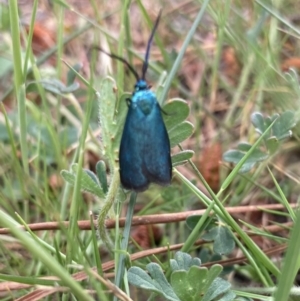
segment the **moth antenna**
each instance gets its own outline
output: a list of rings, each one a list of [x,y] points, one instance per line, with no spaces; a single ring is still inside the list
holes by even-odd
[[[97,46],[93,46],[92,49],[95,49],[104,53],[109,56],[118,60],[124,63],[132,73],[135,77],[138,82],[140,78],[139,76],[135,69],[131,66],[129,62],[125,59],[124,58],[112,53],[110,53],[102,49],[101,47]]]
[[[159,12],[158,16],[156,20],[150,36],[148,42],[146,50],[145,59],[142,68],[142,74],[141,79],[145,80],[145,76],[148,68],[148,64],[150,49],[154,35],[159,23],[162,11],[162,8]]]

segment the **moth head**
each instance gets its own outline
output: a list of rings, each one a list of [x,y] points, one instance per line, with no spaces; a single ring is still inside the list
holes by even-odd
[[[147,90],[149,89],[149,87],[146,81],[142,79],[139,79],[136,83],[134,87],[135,92]]]

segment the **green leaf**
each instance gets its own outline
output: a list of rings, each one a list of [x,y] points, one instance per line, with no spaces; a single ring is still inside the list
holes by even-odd
[[[91,171],[87,169],[83,169],[83,173],[84,171],[94,182],[95,183],[98,185],[99,185],[99,181],[96,175]]]
[[[76,76],[76,72],[78,72],[82,69],[83,65],[81,63],[77,63],[71,67],[74,69],[69,69],[67,75],[67,86],[69,86],[73,84],[77,75]]]
[[[231,286],[229,282],[217,277],[220,273],[222,271],[222,267],[219,265],[213,265],[209,272],[207,268],[202,268],[198,266],[192,266],[188,271],[182,270],[177,270],[171,274],[171,284],[176,294],[181,300],[188,301],[193,301],[204,300],[204,298],[209,301],[211,300],[230,301],[234,299],[235,295],[230,289]],[[203,299],[200,297],[203,296]]]
[[[138,267],[131,267],[128,271],[128,279],[129,283],[138,287],[143,288],[147,290],[157,291],[157,289],[154,282],[150,276],[145,271]],[[160,292],[159,289],[158,292]]]
[[[129,95],[127,94],[122,96],[119,102],[118,112],[115,112],[116,102],[116,85],[113,79],[106,77],[101,83],[99,89],[98,97],[99,111],[99,117],[101,129],[101,137],[102,141],[101,146],[102,153],[108,160],[108,165],[112,168],[110,165],[114,164],[117,160],[119,147],[124,124],[126,115],[128,110],[125,99]]]
[[[107,193],[108,189],[107,179],[106,170],[106,165],[104,161],[102,160],[101,160],[97,162],[96,167],[96,171],[98,179],[101,185],[102,189],[104,193]]]
[[[62,94],[72,93],[76,91],[80,86],[78,82],[74,82],[74,83],[68,86],[64,87],[61,91]]]
[[[202,216],[203,215],[191,215],[193,216],[188,216],[186,220],[186,223],[189,229],[192,230],[195,228],[199,221]],[[208,218],[208,223],[205,225],[205,229],[211,228],[211,227],[215,226],[215,225],[218,220],[216,217],[211,217],[213,218]]]
[[[169,131],[169,136],[171,147],[173,147],[180,143],[186,139],[190,136],[191,136],[194,130],[194,128],[192,124],[190,122],[186,121],[174,127]]]
[[[65,149],[69,147],[74,143],[78,142],[79,138],[79,131],[76,127],[66,126],[59,132],[59,140],[61,147]]]
[[[234,238],[232,234],[227,227],[218,227],[218,236],[215,238],[213,248],[215,253],[222,254],[220,255],[229,254],[234,250],[235,246],[235,243]]]
[[[291,137],[292,133],[290,130],[296,125],[294,118],[294,113],[291,111],[286,111],[279,116],[274,125],[272,129],[273,136],[274,136],[279,140],[285,139],[286,138]]]
[[[178,125],[185,121],[189,114],[189,107],[186,101],[181,99],[173,99],[162,107],[163,111],[167,114],[163,114],[163,118],[168,132],[173,128]]]
[[[191,266],[200,266],[201,264],[201,260],[198,258],[192,258],[188,253],[184,253],[184,252],[179,251],[175,253],[175,258],[170,260],[170,265],[173,272],[175,271],[182,270],[188,271]]]
[[[194,128],[192,124],[187,121],[185,121],[189,114],[189,107],[185,100],[179,99],[173,99],[165,105],[162,109],[165,114],[163,114],[163,118],[168,132],[171,148],[182,142],[190,136],[193,132]],[[191,150],[186,150],[172,156],[172,162],[173,166],[177,166],[183,164],[195,154]]]
[[[216,300],[221,301],[230,301],[237,300],[235,299],[236,295],[233,291],[232,291],[231,290],[227,292],[220,298]]]
[[[246,152],[250,150],[252,146],[252,145],[246,142],[240,142],[237,147],[237,149],[238,149],[243,152]]]
[[[202,239],[209,241],[213,240],[214,241],[213,248],[215,253],[222,254],[230,254],[233,250],[235,246],[235,242],[233,237],[232,234],[227,227],[221,226],[216,226],[209,230],[206,234],[202,236]]]
[[[275,153],[278,148],[280,144],[278,139],[274,136],[269,138],[266,141],[266,146],[270,153],[271,154]]]
[[[54,78],[52,79],[43,79],[39,81],[36,82],[39,83],[44,87],[44,89],[55,94],[62,94],[62,90],[65,89],[65,85],[59,80]]]
[[[278,114],[274,114],[273,116],[269,117],[268,116],[264,118],[262,114],[257,112],[252,114],[251,117],[252,124],[255,126],[256,130],[259,134],[262,134],[272,122],[276,119],[277,119],[272,128],[272,129],[266,139],[269,139],[270,137],[274,137],[280,141],[291,136],[291,129],[296,125],[294,112],[290,111],[286,111],[280,115]]]
[[[211,285],[203,297],[202,301],[208,301],[219,300],[221,300],[216,298],[221,297],[220,295],[224,294],[230,290],[231,284],[227,281],[224,280],[220,278],[216,278]],[[233,296],[234,299],[235,295],[235,293]]]
[[[252,153],[247,159],[241,168],[239,172],[244,173],[249,171],[259,162],[266,160],[269,156],[268,154],[264,152],[259,149],[255,149]],[[238,145],[239,150],[230,150],[228,151],[223,154],[223,159],[224,161],[229,162],[236,164],[243,158],[251,145],[246,143],[242,143]]]
[[[152,291],[164,296],[167,300],[174,301],[181,301],[177,296],[165,277],[161,268],[158,264],[154,263],[149,263],[146,267],[149,272],[150,276],[142,269],[138,267],[131,267],[128,271],[128,280],[131,284],[144,289]]]
[[[194,296],[196,292],[195,288],[191,285],[188,279],[188,274],[186,271],[180,270],[181,271],[176,271],[172,273],[171,278],[171,284],[176,294],[179,298],[181,300],[188,301],[192,301],[194,300]]]
[[[208,288],[212,285],[213,281],[219,276],[223,269],[222,265],[216,264],[209,269],[207,277],[207,281],[204,288],[204,292],[206,292]]]
[[[75,182],[75,175],[72,173],[66,170],[62,170],[61,173],[61,175],[65,181],[69,183],[70,185],[74,186]]]
[[[208,269],[204,267],[201,267],[193,266],[189,269],[188,274],[188,281],[195,291],[195,296],[200,296],[204,290],[204,289],[206,286],[207,277],[208,273]]]
[[[264,118],[262,114],[258,112],[256,112],[251,115],[251,121],[254,126],[256,129],[256,130],[260,135],[263,134],[267,127],[265,126],[265,122]]]
[[[50,78],[52,79],[42,79],[42,80],[29,83],[29,85],[39,83],[44,87],[44,89],[55,94],[62,94],[71,93],[78,89],[79,87],[79,83],[75,82],[71,85],[70,86],[66,86],[59,80],[55,78]]]
[[[82,190],[93,194],[101,198],[103,198],[105,194],[104,193],[100,185],[96,176],[91,176],[91,171],[88,171],[88,173],[85,169],[83,173],[82,173],[80,185]],[[77,172],[78,164],[72,164],[71,169],[71,171],[63,170],[61,171],[61,175],[64,179],[67,182],[73,186],[74,186]]]
[[[295,125],[295,116],[294,112],[290,111],[286,111],[280,115],[276,114],[270,117],[269,116],[265,117],[260,113],[256,112],[251,115],[251,120],[257,132],[261,135],[266,131],[269,126],[273,123],[272,129],[268,132],[264,138],[265,145],[268,151],[263,151],[259,149],[255,149],[247,158],[245,162],[239,171],[240,173],[244,173],[250,171],[257,163],[265,160],[271,155],[276,152],[280,145],[280,141],[291,136],[292,134],[291,130]],[[229,162],[236,164],[244,157],[251,148],[251,144],[243,142],[238,145],[238,150],[229,150],[223,154],[223,160]]]
[[[171,160],[172,158],[172,163],[173,167],[180,165],[181,165],[187,162],[187,160],[191,159],[193,157],[194,153],[194,151],[190,150],[184,150],[174,155],[172,155]]]

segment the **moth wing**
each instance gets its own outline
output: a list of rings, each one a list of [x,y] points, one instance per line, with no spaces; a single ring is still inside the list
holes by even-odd
[[[121,141],[119,158],[120,170],[120,174],[121,182],[124,188],[137,191],[142,191],[146,190],[150,183],[149,179],[143,170],[143,154],[144,152],[143,143],[145,132],[147,131],[147,127],[143,122],[140,126],[139,124],[141,120],[140,114],[130,106],[129,107],[124,127]]]
[[[170,155],[170,144],[168,134],[163,121],[159,105],[156,101],[150,114],[146,115],[139,110],[134,109],[130,105],[127,115],[122,136],[119,157],[121,182],[124,188],[137,191],[142,191],[146,190],[151,182],[163,185],[169,185],[172,175],[172,167]]]
[[[146,123],[147,129],[147,135],[145,140],[144,151],[144,157],[143,166],[145,174],[149,181],[162,185],[166,185],[170,184],[172,175],[172,167],[170,153],[170,144],[168,134],[161,114],[161,110],[157,102],[152,112],[149,116],[148,122]]]

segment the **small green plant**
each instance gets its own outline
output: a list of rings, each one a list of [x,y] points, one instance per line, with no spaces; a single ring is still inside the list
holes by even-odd
[[[291,130],[296,124],[293,111],[286,111],[280,115],[276,114],[270,117],[269,116],[265,117],[260,113],[258,112],[253,113],[251,117],[252,124],[253,124],[257,133],[261,135],[267,130],[270,125],[274,122],[273,126],[267,135],[264,136],[263,141],[263,147],[255,149],[248,157],[242,166],[239,171],[242,173],[245,173],[249,171],[258,163],[266,160],[278,150],[281,141],[291,136],[292,134]],[[236,164],[245,156],[247,152],[251,149],[252,145],[246,142],[242,142],[238,144],[237,150],[229,150],[223,154],[223,159],[224,161]]]
[[[80,184],[83,191],[88,192],[100,198],[104,198],[107,190],[107,188],[106,171],[101,167],[106,165],[103,161],[98,161],[96,165],[96,167],[97,175],[92,172],[92,171],[86,169],[82,170],[84,171],[81,178]],[[62,176],[65,180],[66,181],[73,186],[75,182],[76,174],[78,170],[78,163],[73,163],[70,171],[63,170],[61,173]]]
[[[217,254],[223,254],[221,255],[229,254],[233,251],[235,247],[235,243],[234,238],[232,234],[226,225],[221,224],[216,218],[210,218],[207,223],[205,227],[206,231],[201,237],[204,241],[213,241],[213,251]],[[197,224],[201,216],[197,215],[187,217],[186,222],[189,229],[193,230]]]
[[[198,258],[192,258],[189,254],[181,252],[177,252],[174,259],[170,259],[170,265],[171,271],[170,280],[168,281],[161,268],[157,263],[149,263],[146,267],[148,273],[139,267],[131,267],[128,271],[128,281],[133,285],[160,295],[164,297],[166,300],[175,301],[222,301],[230,301],[234,300],[236,296],[234,292],[230,290],[231,286],[229,282],[218,277],[223,269],[221,265],[215,264],[209,269],[205,267],[201,267],[201,260]]]

